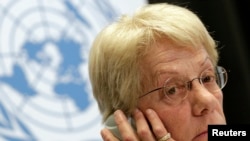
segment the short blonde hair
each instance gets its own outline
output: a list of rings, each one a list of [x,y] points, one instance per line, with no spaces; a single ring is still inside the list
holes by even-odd
[[[201,21],[196,14],[187,9],[187,8],[165,3],[157,4],[151,4],[144,6],[136,11],[133,16],[122,16],[119,20],[108,26],[99,33],[94,42],[90,52],[89,65],[89,73],[93,90],[93,94],[97,101],[101,112],[103,115],[103,121],[116,110],[119,109],[123,110],[126,114],[130,114],[136,106],[138,98],[142,93],[142,78],[143,74],[140,68],[140,59],[146,54],[148,49],[159,39],[167,38],[176,45],[183,46],[194,46],[203,45],[211,58],[215,67],[218,60],[218,54],[216,48],[216,44]]]

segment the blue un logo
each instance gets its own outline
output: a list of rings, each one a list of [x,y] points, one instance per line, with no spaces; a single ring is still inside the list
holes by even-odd
[[[35,140],[50,141],[60,141],[97,140],[100,138],[96,136],[99,132],[101,118],[98,111],[98,108],[92,96],[88,75],[88,53],[92,41],[101,28],[117,17],[117,13],[109,2],[105,0],[77,0],[73,1],[63,0],[6,0],[0,1],[0,140],[15,141],[26,141]]]

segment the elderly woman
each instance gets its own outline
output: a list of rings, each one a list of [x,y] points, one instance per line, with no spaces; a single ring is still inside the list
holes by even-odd
[[[153,4],[144,6],[136,11],[133,16],[122,16],[119,20],[108,26],[97,36],[90,51],[89,66],[90,77],[94,95],[98,103],[100,111],[103,116],[103,122],[111,126],[115,127],[115,130],[107,128],[102,129],[101,133],[103,140],[110,141],[122,140],[133,141],[145,140],[148,141],[174,141],[205,141],[208,137],[208,124],[226,124],[226,121],[223,110],[223,95],[221,89],[226,85],[227,79],[227,71],[222,67],[217,65],[218,59],[218,55],[216,43],[210,35],[198,16],[186,8],[175,5],[164,3],[159,4]],[[129,123],[130,116],[134,125]]]

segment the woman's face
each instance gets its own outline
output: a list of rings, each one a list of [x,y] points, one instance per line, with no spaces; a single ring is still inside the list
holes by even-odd
[[[178,141],[202,141],[207,140],[208,135],[207,130],[209,124],[226,124],[225,116],[224,116],[222,104],[223,98],[222,91],[220,90],[213,92],[208,91],[205,87],[200,84],[198,79],[194,79],[192,82],[192,88],[188,89],[186,98],[177,103],[167,98],[162,89],[153,92],[140,98],[138,104],[139,109],[144,112],[150,108],[156,111],[166,128],[168,132],[170,132],[173,138]],[[213,72],[214,67],[206,51],[203,46],[196,48],[174,47],[174,45],[167,41],[163,41],[155,45],[150,52],[144,59],[142,69],[148,70],[145,75],[153,78],[153,85],[145,81],[145,88],[144,92],[146,93],[156,88],[164,86],[165,81],[170,78],[178,78],[186,82],[196,78],[200,77],[201,73],[207,70],[212,70]]]

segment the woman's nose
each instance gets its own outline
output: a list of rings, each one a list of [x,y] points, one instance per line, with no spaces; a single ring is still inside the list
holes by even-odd
[[[208,90],[198,81],[193,81],[191,89],[192,88],[189,92],[191,96],[190,97],[192,105],[192,111],[194,115],[199,116],[206,114],[212,111],[213,111],[217,104],[219,99],[217,99],[216,95],[218,95],[218,92],[214,93],[212,93]]]

